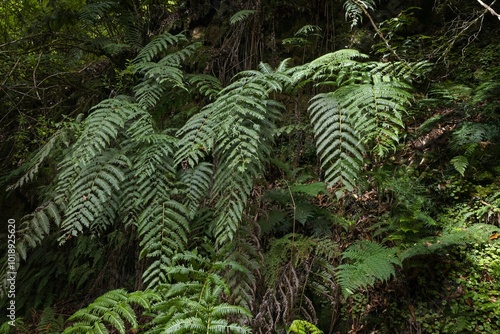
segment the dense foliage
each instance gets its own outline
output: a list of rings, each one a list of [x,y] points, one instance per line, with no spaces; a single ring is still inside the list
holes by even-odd
[[[500,107],[500,66],[498,62],[500,24],[493,4],[453,0],[425,1],[323,0],[265,1],[86,0],[2,2],[0,68],[5,75],[0,88],[1,120],[1,238],[7,240],[7,221],[16,220],[16,320],[1,317],[0,332],[17,333],[490,333],[500,332]],[[4,311],[12,300],[8,293],[7,243],[2,242],[1,307]]]

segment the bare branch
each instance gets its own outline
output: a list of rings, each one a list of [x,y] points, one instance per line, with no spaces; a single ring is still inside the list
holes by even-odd
[[[493,15],[497,17],[500,21],[500,14],[496,13],[497,12],[490,7],[496,2],[496,0],[491,3],[491,5],[488,5],[483,2],[484,1],[478,0],[477,0],[479,3]]]

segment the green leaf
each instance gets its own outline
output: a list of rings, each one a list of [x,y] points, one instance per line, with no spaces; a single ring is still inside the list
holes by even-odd
[[[321,193],[329,194],[326,190],[326,183],[322,182],[313,182],[315,183],[311,183],[302,185],[295,185],[290,187],[290,191],[297,193],[304,193],[306,194],[314,197]]]

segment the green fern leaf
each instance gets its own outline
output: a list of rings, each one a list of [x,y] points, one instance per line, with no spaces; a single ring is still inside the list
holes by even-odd
[[[230,20],[230,24],[233,25],[234,25],[241,22],[245,20],[249,17],[256,13],[256,10],[240,10],[232,16],[231,16]]]
[[[283,74],[271,72],[268,68],[263,66],[264,73],[257,71],[249,71],[240,74],[237,80],[221,91],[217,99],[188,121],[178,134],[180,137],[178,155],[176,159],[176,163],[187,163],[187,166],[195,166],[211,149],[219,162],[214,175],[212,197],[218,198],[216,206],[217,218],[212,226],[212,230],[216,237],[218,246],[231,241],[237,229],[250,192],[253,185],[253,179],[259,175],[263,169],[263,163],[271,151],[272,135],[275,129],[275,121],[278,117],[281,105],[268,99],[269,94],[273,91],[282,89]]]
[[[437,252],[453,245],[461,245],[475,243],[482,243],[487,242],[492,233],[498,231],[498,226],[487,224],[478,224],[480,223],[464,228],[456,228],[448,231],[444,231],[440,236],[429,237],[421,239],[418,243],[412,244],[405,248],[401,248],[399,257],[404,260],[415,256],[433,254]]]
[[[203,198],[208,198],[209,190],[211,184],[211,180],[213,172],[213,166],[208,163],[200,163],[195,167],[191,169],[186,170],[181,177],[181,181],[187,186],[186,193],[186,197],[188,201],[187,205],[186,205],[190,213],[190,216],[193,217],[200,206]]]
[[[305,25],[295,32],[294,36],[312,36],[310,35],[318,36],[322,36],[319,34],[323,31],[322,30],[319,26],[315,25]]]
[[[25,260],[27,255],[28,247],[33,248],[40,245],[45,236],[49,234],[51,221],[55,223],[56,226],[61,223],[61,213],[64,206],[56,204],[55,202],[49,202],[39,207],[33,213],[23,217],[18,232],[18,240],[16,244],[16,250],[20,257]]]
[[[322,182],[313,182],[315,183],[304,184],[300,184],[290,187],[290,190],[293,192],[306,194],[310,196],[318,196],[318,194],[323,193],[327,193],[326,188],[326,184]]]
[[[23,166],[24,174],[13,184],[6,188],[9,191],[21,187],[25,184],[29,182],[33,181],[38,172],[40,167],[51,155],[55,149],[61,142],[65,142],[67,138],[69,130],[75,130],[70,127],[66,127],[56,132],[47,142],[43,147],[39,149],[37,153],[30,159],[29,163]]]
[[[456,170],[463,176],[464,176],[465,171],[469,163],[467,157],[463,156],[456,156],[450,161],[455,169]]]
[[[346,20],[351,22],[351,28],[356,26],[362,22],[362,18],[364,14],[362,7],[366,10],[373,11],[376,6],[374,0],[346,0],[344,3],[344,8]]]
[[[173,45],[183,41],[188,41],[184,34],[173,35],[167,32],[157,37],[150,42],[143,48],[132,62],[135,64],[147,62],[151,62],[155,58],[166,52],[169,47]]]
[[[386,248],[378,243],[367,241],[358,241],[346,249],[343,253],[342,258],[350,263],[345,263],[338,266],[337,277],[345,298],[353,293],[356,289],[373,286],[376,280],[380,280],[385,281],[395,274],[394,265],[402,265],[399,259],[395,254],[395,250]]]
[[[125,177],[124,169],[129,165],[128,159],[122,155],[104,155],[95,159],[93,167],[83,168],[77,176],[75,181],[71,188],[64,220],[61,222],[60,226],[63,233],[59,239],[59,243],[64,243],[68,237],[77,235],[82,232],[84,228],[97,228],[97,233],[107,226],[111,225],[116,216],[116,212],[119,206],[119,198],[118,194]]]
[[[322,168],[326,167],[325,176],[325,181],[331,185],[339,182],[345,186],[348,191],[352,191],[356,183],[356,178],[360,170],[363,159],[364,148],[361,143],[360,134],[358,130],[351,124],[352,116],[349,109],[345,110],[338,104],[336,96],[332,93],[318,94],[313,100],[309,108],[311,116],[311,122],[316,139],[318,153],[322,162]]]
[[[125,290],[120,289],[110,291],[99,297],[95,301],[85,308],[79,310],[69,317],[67,321],[74,323],[64,330],[63,334],[76,333],[109,333],[107,326],[113,328],[121,334],[126,334],[126,323],[130,325],[132,329],[137,329],[138,325],[137,317],[131,305],[138,304],[147,309],[151,308],[151,302],[159,300],[159,295],[152,292],[147,292],[137,291],[132,294],[127,293]],[[140,303],[136,302],[140,299]]]
[[[80,12],[80,21],[86,25],[91,26],[97,22],[102,18],[106,16],[109,10],[114,8],[118,4],[114,1],[102,1],[95,3],[89,3],[84,6]]]
[[[207,97],[213,99],[217,96],[222,89],[222,85],[220,81],[215,77],[211,75],[199,74],[188,77],[188,82],[196,88],[202,95]]]
[[[395,150],[395,144],[399,138],[399,129],[403,128],[402,115],[406,111],[405,107],[413,97],[407,90],[410,86],[394,80],[388,82],[380,81],[373,84],[359,85],[350,85],[342,87],[336,90],[334,94],[339,104],[345,109],[357,108],[356,114],[356,128],[363,131],[364,143],[376,142],[373,149],[379,156],[384,156],[391,150]],[[358,117],[361,115],[365,117]]]
[[[162,203],[150,204],[139,218],[138,232],[142,239],[140,245],[142,246],[141,257],[147,256],[154,259],[152,263],[142,276],[148,287],[153,287],[159,284],[167,282],[167,275],[166,268],[171,264],[170,259],[175,253],[183,251],[187,244],[189,227],[189,223],[184,214],[188,211],[183,204],[172,200]]]

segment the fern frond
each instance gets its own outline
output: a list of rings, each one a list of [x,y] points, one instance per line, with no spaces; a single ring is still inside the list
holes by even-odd
[[[175,144],[175,139],[167,135],[154,133],[152,127],[149,131],[145,132],[139,137],[133,137],[125,149],[128,152],[140,152],[140,154],[134,154],[128,176],[122,186],[122,191],[120,211],[124,217],[124,223],[127,225],[135,225],[139,224],[139,217],[143,214],[145,210],[150,210],[152,205],[154,206],[169,199],[172,191],[175,180],[175,173],[172,157]],[[146,122],[146,119],[137,119],[142,122]],[[148,129],[145,125],[143,129]],[[151,122],[150,118],[147,119]]]
[[[343,253],[342,257],[344,261],[348,260],[349,263],[344,263],[338,266],[337,277],[345,298],[352,294],[356,289],[373,286],[376,280],[380,280],[385,281],[395,274],[394,265],[402,265],[399,259],[396,255],[394,249],[389,249],[377,243],[370,241],[358,241],[347,248]]]
[[[83,7],[80,12],[80,21],[86,25],[90,26],[94,24],[101,19],[106,16],[109,11],[114,8],[118,4],[114,1],[101,1],[94,3],[89,3],[84,6]]]
[[[257,290],[256,283],[260,274],[260,261],[261,255],[258,251],[260,245],[257,236],[252,233],[251,226],[243,225],[238,231],[237,237],[228,245],[221,250],[221,253],[227,254],[223,262],[226,272],[225,278],[228,286],[231,290],[230,302],[235,305],[243,307],[250,310],[254,309],[255,294]]]
[[[30,160],[27,164],[23,165],[22,169],[24,173],[15,183],[7,187],[7,191],[13,190],[21,187],[27,183],[31,182],[36,176],[38,172],[40,167],[60,144],[68,145],[68,139],[69,131],[74,130],[74,127],[66,127],[56,132],[47,142],[44,146],[40,148],[37,152]]]
[[[352,191],[356,184],[356,178],[361,168],[363,158],[364,148],[361,143],[360,133],[356,127],[351,123],[354,117],[349,109],[344,110],[338,103],[335,94],[331,93],[319,94],[314,98],[309,108],[313,130],[315,134],[317,146],[317,150],[321,160],[323,169],[326,167],[325,176],[325,181],[332,185],[339,182],[345,186],[347,190]]]
[[[217,96],[222,89],[222,85],[220,81],[215,77],[211,75],[203,74],[197,74],[187,78],[189,83],[195,87],[202,95],[207,97],[212,100]]]
[[[64,243],[67,238],[71,236],[75,236],[82,232],[84,228],[89,228],[93,229],[98,233],[102,231],[105,227],[111,225],[116,215],[119,205],[119,198],[118,194],[125,177],[124,169],[128,167],[129,163],[128,159],[122,155],[106,154],[94,159],[94,165],[82,168],[70,190],[67,207],[68,209],[65,213],[65,217],[60,226],[63,233],[59,239],[60,243]]]
[[[409,63],[401,61],[389,62],[371,62],[369,71],[371,75],[389,76],[391,78],[395,78],[399,81],[410,83],[422,77],[432,69],[432,63],[425,61],[421,61],[413,63]]]
[[[137,317],[132,307],[133,304],[138,304],[149,311],[152,302],[159,300],[159,295],[152,292],[147,292],[137,291],[132,294],[120,289],[110,291],[99,297],[95,301],[85,308],[79,310],[69,317],[67,321],[74,323],[64,330],[63,334],[76,333],[109,333],[108,326],[122,334],[126,334],[127,324],[130,325],[132,330],[137,330],[138,324]]]
[[[178,134],[181,138],[179,142],[178,154],[176,158],[177,163],[185,162],[188,166],[194,166],[211,151],[217,157],[218,163],[213,182],[213,198],[218,198],[216,206],[217,218],[213,225],[213,231],[217,239],[218,246],[230,241],[236,231],[253,184],[253,179],[259,175],[263,169],[263,163],[269,154],[276,120],[282,107],[279,103],[268,99],[270,92],[282,90],[283,73],[271,73],[267,67],[263,67],[264,73],[257,71],[249,71],[241,73],[234,82],[221,91],[217,99],[188,121]]]
[[[132,62],[134,73],[139,73],[144,76],[144,80],[134,87],[134,92],[140,106],[147,109],[154,107],[157,103],[165,94],[169,87],[179,87],[185,90],[184,83],[184,75],[180,68],[181,63],[194,54],[195,50],[201,45],[197,42],[175,51],[167,50],[171,46],[187,40],[183,34],[173,35],[166,33],[156,38],[143,48]]]
[[[363,59],[368,58],[368,56],[359,52],[359,51],[351,49],[344,49],[326,54],[315,59],[309,63],[289,69],[288,73],[292,76],[292,88],[297,89],[309,82],[318,82],[323,83],[331,81],[335,81],[339,74],[340,70],[349,68],[356,64],[355,59]]]
[[[146,79],[134,87],[134,92],[140,106],[146,109],[154,107],[162,97],[166,91],[169,85],[180,87],[183,87],[183,73],[178,67],[178,65],[162,65],[155,63],[141,63],[135,66],[136,71],[142,73]]]
[[[498,125],[494,124],[488,124],[469,122],[463,122],[458,129],[453,131],[452,136],[450,143],[451,148],[455,151],[460,151],[464,148],[472,144],[476,144],[482,141],[493,141],[499,138],[500,129]]]
[[[384,156],[391,150],[395,150],[395,145],[399,138],[399,131],[403,126],[402,116],[406,111],[406,107],[413,96],[408,92],[409,86],[403,83],[396,81],[380,81],[373,84],[357,85],[350,85],[341,87],[334,92],[337,101],[346,110],[352,109],[351,114],[357,114],[357,128],[362,131],[364,144],[375,142],[373,150],[378,156]]]
[[[156,37],[143,48],[140,51],[136,57],[132,62],[133,64],[146,63],[153,61],[155,57],[159,57],[160,56],[167,51],[169,47],[180,42],[186,42],[187,40],[184,34],[181,33],[176,35],[173,35],[167,32],[163,34]]]
[[[483,83],[480,84],[474,91],[474,93],[472,99],[472,103],[475,104],[486,101],[486,100],[497,97],[500,93],[500,81],[496,81],[492,80],[494,81],[487,81]]]
[[[216,133],[216,129],[212,121],[212,115],[213,109],[206,107],[189,119],[187,122],[176,134],[179,139],[175,160],[176,164],[184,163],[189,167],[196,166],[213,148],[215,144]]]
[[[469,164],[468,160],[466,156],[457,156],[453,158],[450,160],[451,163],[457,172],[458,171],[463,177],[467,167]]]
[[[230,24],[233,25],[234,25],[241,22],[245,20],[249,17],[256,13],[256,10],[241,10],[231,16],[230,20]]]
[[[18,232],[18,240],[16,244],[16,251],[23,260],[26,260],[27,252],[29,248],[33,248],[41,244],[42,240],[50,233],[50,225],[52,221],[56,226],[60,225],[62,219],[61,216],[63,211],[64,205],[53,202],[49,202],[37,208],[33,213],[23,217]]]
[[[364,13],[361,7],[365,9],[370,11],[374,10],[376,6],[374,0],[345,0],[344,5],[345,16],[346,20],[351,22],[351,28],[356,26],[362,22],[363,15]]]
[[[177,333],[187,331],[191,333],[249,333],[249,329],[237,323],[231,323],[227,320],[231,318],[247,319],[251,316],[250,312],[244,308],[226,303],[221,300],[223,294],[229,296],[230,292],[224,279],[216,273],[218,267],[226,267],[226,263],[216,263],[213,268],[211,261],[191,252],[178,253],[172,257],[172,262],[177,263],[181,261],[186,261],[187,265],[178,264],[168,269],[170,275],[174,277],[181,274],[187,282],[179,282],[175,284],[165,284],[158,286],[158,290],[162,292],[162,301],[154,305],[154,310],[157,315],[152,321],[157,325],[147,333]]]
[[[209,163],[201,163],[192,168],[187,170],[183,173],[181,177],[181,181],[186,185],[186,199],[189,201],[186,205],[190,213],[190,216],[193,217],[198,209],[200,205],[203,198],[208,198],[209,190],[211,184],[211,180],[213,172],[213,166]]]
[[[148,287],[154,287],[167,281],[167,275],[166,268],[171,264],[170,259],[175,253],[183,251],[185,249],[188,239],[189,223],[185,215],[187,209],[180,203],[173,200],[166,201],[168,202],[150,204],[145,210],[139,218],[138,232],[142,239],[140,244],[142,247],[141,256],[155,259],[144,273],[143,278]]]
[[[76,164],[85,164],[91,161],[95,157],[111,146],[114,140],[116,140],[119,133],[124,127],[126,123],[138,115],[144,112],[139,106],[128,101],[125,96],[121,98],[109,99],[103,101],[91,109],[91,113],[83,123],[84,130],[75,144],[71,155],[69,155],[61,163],[62,168],[68,167]]]
[[[315,25],[305,25],[295,32],[294,36],[311,36],[309,35],[322,36],[319,34],[323,31],[322,30],[319,26]]]
[[[480,243],[487,242],[489,237],[498,230],[498,227],[494,225],[477,223],[469,227],[463,228],[455,228],[444,232],[439,236],[424,238],[418,242],[400,250],[399,256],[402,261],[415,256],[433,254],[437,252],[453,245],[461,245],[473,243]]]

